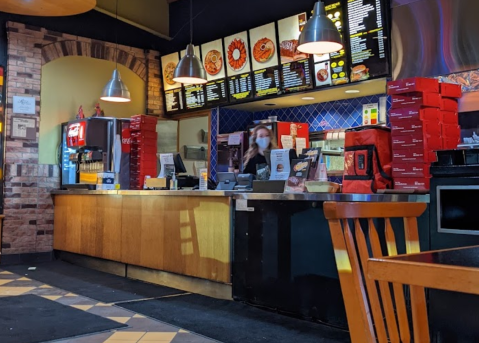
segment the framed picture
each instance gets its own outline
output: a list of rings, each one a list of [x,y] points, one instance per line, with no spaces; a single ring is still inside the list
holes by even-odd
[[[10,136],[15,139],[36,140],[37,124],[37,119],[23,116],[11,116],[11,132]]]

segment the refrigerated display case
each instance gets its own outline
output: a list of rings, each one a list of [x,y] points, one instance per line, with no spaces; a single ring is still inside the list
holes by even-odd
[[[344,171],[344,157],[345,129],[339,129],[335,130],[330,130],[311,132],[309,138],[311,147],[321,148],[323,159],[323,161],[326,165],[328,176],[342,176]]]

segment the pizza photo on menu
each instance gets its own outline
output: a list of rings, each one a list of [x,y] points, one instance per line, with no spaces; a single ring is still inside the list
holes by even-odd
[[[176,68],[176,63],[172,62],[168,62],[170,63],[167,63],[164,69],[164,78],[167,84],[172,85],[176,84],[175,83],[175,81],[173,80],[175,68]]]
[[[206,72],[210,75],[216,75],[221,71],[223,63],[223,58],[221,53],[217,50],[213,49],[213,50],[208,51],[204,59],[204,65]]]
[[[269,61],[273,56],[275,52],[275,46],[272,40],[268,38],[265,37],[257,41],[254,46],[253,51],[253,56],[256,61],[260,63],[263,63]]]
[[[247,60],[247,52],[245,42],[239,38],[235,38],[229,45],[227,49],[228,65],[233,71],[238,71],[243,69],[246,64]]]

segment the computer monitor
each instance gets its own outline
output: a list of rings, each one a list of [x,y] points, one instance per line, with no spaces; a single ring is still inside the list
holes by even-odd
[[[173,157],[175,169],[175,172],[176,174],[181,173],[187,173],[186,167],[185,166],[182,160],[181,156],[179,152],[175,152],[177,153],[173,153]]]

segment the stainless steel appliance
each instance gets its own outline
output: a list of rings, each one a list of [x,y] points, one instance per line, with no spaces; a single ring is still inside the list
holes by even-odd
[[[249,140],[246,132],[234,132],[236,133],[222,134],[217,136],[217,152],[218,156],[217,163],[217,172],[229,172],[242,173],[244,166],[244,155],[249,146]]]
[[[98,118],[87,118],[68,122],[61,124],[61,142],[58,153],[59,153],[58,159],[61,172],[61,189],[76,188],[81,188],[94,189],[96,184],[97,176],[97,172],[115,171],[119,172],[119,160],[121,152],[121,126],[122,122],[130,119],[121,119],[106,117],[100,117]],[[115,145],[118,156],[118,160],[114,159],[114,155]],[[116,167],[113,163],[117,160]]]

